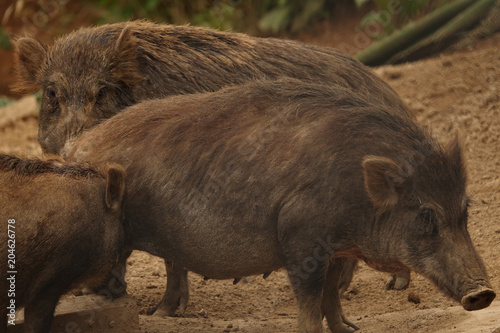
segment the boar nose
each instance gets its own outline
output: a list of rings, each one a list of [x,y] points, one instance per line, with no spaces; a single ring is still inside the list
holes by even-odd
[[[496,293],[492,289],[485,287],[482,287],[470,292],[466,295],[462,297],[461,302],[462,305],[465,310],[470,311],[479,310],[488,307],[496,296]]]

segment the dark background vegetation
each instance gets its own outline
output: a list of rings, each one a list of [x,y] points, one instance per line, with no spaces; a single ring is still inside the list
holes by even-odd
[[[114,0],[88,0],[80,1],[58,0],[13,0],[0,3],[3,35],[0,39],[0,47],[8,47],[7,34],[23,33],[52,35],[66,32],[76,26],[109,23],[133,19],[148,19],[158,22],[177,24],[189,24],[248,33],[253,35],[276,36],[284,35],[289,36],[299,33],[319,21],[334,17],[336,13],[342,13],[372,9],[362,20],[362,24],[383,19],[376,13],[383,10],[391,12],[392,18],[390,24],[384,24],[384,29],[389,32],[411,19],[429,11],[450,0],[372,0],[258,0],[254,1],[244,0]]]

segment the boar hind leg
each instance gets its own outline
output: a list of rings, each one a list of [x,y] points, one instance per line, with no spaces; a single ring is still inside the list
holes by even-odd
[[[340,275],[339,290],[339,295],[343,295],[348,288],[352,280],[354,273],[357,268],[357,259],[353,258],[345,258],[341,260],[343,260],[341,276]]]
[[[352,332],[359,329],[357,325],[347,320],[342,311],[340,300],[340,292],[339,285],[344,277],[346,268],[352,272],[355,266],[353,263],[353,259],[349,258],[338,258],[329,262],[324,284],[322,302],[321,306],[323,313],[326,317],[329,327],[332,332],[341,332],[343,333]]]
[[[165,263],[167,274],[167,287],[164,296],[153,315],[158,316],[174,316],[178,308],[181,315],[185,312],[187,306],[189,295],[189,288],[188,284],[187,271],[180,266],[175,265],[172,263],[165,261]]]

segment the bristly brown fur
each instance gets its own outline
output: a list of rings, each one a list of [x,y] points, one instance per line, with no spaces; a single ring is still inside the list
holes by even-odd
[[[0,154],[0,171],[12,171],[25,176],[33,176],[46,173],[51,173],[64,176],[79,177],[104,177],[98,171],[86,165],[76,164],[65,164],[62,159],[55,160],[53,159],[46,160],[36,159],[21,159],[21,158],[5,154]]]

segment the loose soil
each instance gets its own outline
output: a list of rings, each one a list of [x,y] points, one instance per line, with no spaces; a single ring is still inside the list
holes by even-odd
[[[432,129],[435,136],[445,143],[457,135],[463,144],[469,177],[468,191],[474,202],[470,210],[469,229],[472,239],[485,262],[494,289],[500,292],[500,43],[499,34],[468,49],[409,64],[376,68],[375,72],[390,84],[407,104],[419,123]],[[128,261],[127,281],[129,294],[136,299],[140,313],[141,332],[153,333],[158,332],[293,332],[297,331],[297,305],[284,270],[274,272],[265,280],[260,276],[249,277],[235,285],[230,281],[203,280],[200,276],[190,273],[190,301],[186,312],[182,317],[160,318],[148,315],[162,298],[166,277],[163,261],[146,253],[135,251]],[[413,273],[409,289],[401,291],[388,291],[384,288],[388,275],[361,265],[342,301],[346,316],[360,326],[363,332],[500,332],[500,301],[496,301],[489,308],[475,312],[465,312],[457,303],[443,295],[427,279]],[[0,152],[25,155],[41,155],[35,139],[37,128],[36,112],[23,112],[22,116],[0,125]],[[9,114],[16,114],[15,104],[9,110]],[[315,38],[316,44],[320,44],[321,38]]]

